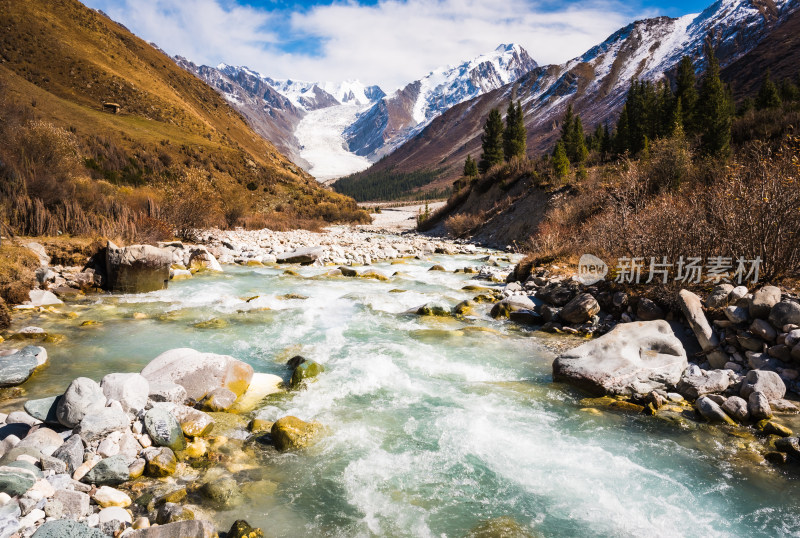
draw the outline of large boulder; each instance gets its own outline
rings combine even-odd
[[[700,414],[710,422],[715,423],[724,423],[734,425],[734,421],[727,415],[717,403],[707,396],[702,396],[696,400],[695,404]]]
[[[189,259],[188,268],[192,274],[199,271],[205,271],[222,272],[222,267],[214,256],[214,255],[209,252],[206,247],[201,246],[194,248]]]
[[[39,289],[29,290],[30,305],[37,307],[60,305],[64,303],[56,295],[49,291]]]
[[[271,435],[275,446],[279,451],[283,451],[304,448],[313,444],[321,431],[322,427],[320,424],[313,422],[310,423],[293,416],[286,416],[276,421],[273,425],[271,431]]]
[[[751,370],[744,379],[740,391],[741,396],[746,399],[754,392],[761,392],[770,401],[778,400],[783,398],[786,392],[786,387],[784,382],[776,372],[765,370]]]
[[[117,407],[106,407],[90,413],[85,416],[74,430],[87,445],[91,444],[104,438],[110,433],[127,429],[130,424],[130,421],[126,413]]]
[[[228,389],[238,396],[242,395],[247,389],[254,372],[251,366],[230,356],[201,352],[188,348],[179,348],[164,352],[149,363],[140,373],[152,384],[169,382],[181,385],[186,391],[188,397],[198,402],[216,388],[223,387]]]
[[[83,377],[78,377],[71,382],[63,396],[59,399],[56,411],[58,420],[64,427],[73,428],[79,424],[87,414],[95,413],[104,408],[106,403],[106,398],[99,384],[89,378]]]
[[[719,350],[719,340],[712,330],[703,311],[702,304],[699,297],[695,294],[687,290],[681,290],[679,293],[679,302],[683,313],[690,325],[703,351],[705,352],[710,365],[714,368],[723,368],[728,361],[727,355]]]
[[[764,286],[755,292],[750,303],[749,312],[750,316],[754,318],[767,318],[771,310],[781,299],[781,293],[780,289],[774,286]]]
[[[584,293],[577,296],[566,304],[562,309],[559,314],[562,319],[569,323],[578,324],[587,322],[594,316],[598,314],[600,310],[600,306],[592,295],[588,293]]]
[[[109,241],[107,246],[106,257],[106,268],[109,290],[130,293],[148,292],[165,289],[169,280],[169,272],[172,259],[171,251],[147,245],[136,245],[120,248]]]
[[[37,346],[25,346],[27,347],[5,356],[0,356],[0,388],[14,386],[21,384],[31,377],[37,368],[43,365],[47,362],[47,352],[43,347]]]
[[[775,327],[779,329],[787,325],[800,325],[800,303],[793,301],[784,300],[774,305],[769,314],[769,322]]]
[[[319,259],[323,254],[323,249],[320,247],[307,247],[284,253],[277,255],[277,263],[298,263],[304,265],[308,265],[313,263]]]
[[[150,385],[146,378],[139,374],[135,373],[111,373],[103,377],[100,385],[104,394],[107,399],[118,401],[121,405],[124,411],[133,415],[137,414],[146,407],[150,391]]]
[[[700,370],[692,375],[687,373],[680,381],[677,386],[677,391],[683,396],[691,400],[694,400],[707,394],[719,393],[725,391],[731,383],[731,379],[726,370],[716,370],[706,371]]]
[[[654,390],[675,387],[688,364],[685,350],[667,322],[662,320],[619,324],[609,333],[560,355],[553,363],[553,381],[569,383],[595,394],[626,395],[646,394]]]

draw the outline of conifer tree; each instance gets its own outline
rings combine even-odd
[[[588,150],[585,143],[585,135],[580,116],[576,115],[572,124],[572,131],[570,135],[569,144],[570,151],[568,152],[568,156],[571,162],[575,164],[584,163],[588,157]]]
[[[716,157],[726,157],[730,152],[732,109],[729,94],[721,80],[719,65],[714,53],[710,51],[708,57],[708,67],[702,82],[698,107],[698,114],[701,138],[701,148],[704,153]]]
[[[781,84],[780,91],[780,97],[783,102],[791,102],[800,101],[800,88],[796,85],[788,78],[784,78]]]
[[[698,98],[696,87],[696,79],[694,66],[691,59],[687,56],[683,56],[679,64],[676,81],[676,85],[675,98],[680,100],[682,104],[682,124],[687,134],[692,134],[696,132],[697,126],[695,119],[695,115]]]
[[[522,108],[520,103],[515,104],[512,100],[509,104],[506,119],[506,127],[503,136],[505,161],[509,161],[515,158],[521,158],[525,156],[526,152],[526,139],[527,135],[524,123],[524,118]]]
[[[503,143],[503,124],[500,112],[496,109],[492,109],[489,114],[488,118],[484,127],[484,132],[482,136],[482,146],[483,152],[478,166],[481,173],[488,171],[492,166],[502,163],[504,158]]]
[[[608,124],[606,122],[603,126],[603,132],[600,147],[600,152],[604,159],[608,158],[608,156],[612,151],[612,139]]]
[[[613,139],[613,149],[615,153],[621,155],[628,151],[630,147],[628,124],[629,124],[628,117],[628,107],[626,102],[622,109],[618,120],[616,130]]]
[[[463,174],[466,177],[475,177],[479,175],[478,167],[476,161],[472,159],[471,155],[468,155],[465,162]]]
[[[553,170],[557,178],[562,179],[568,176],[570,169],[570,164],[565,150],[564,143],[560,140],[556,145],[553,156],[552,161]]]
[[[756,110],[763,110],[773,108],[779,108],[781,105],[781,98],[777,87],[771,79],[771,73],[767,69],[763,81],[756,99]]]

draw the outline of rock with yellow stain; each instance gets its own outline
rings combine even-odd
[[[387,276],[373,269],[370,269],[359,274],[359,277],[368,279],[372,279],[384,282],[391,280]]]
[[[187,457],[192,459],[196,459],[204,457],[208,452],[208,443],[205,439],[197,438],[192,441],[188,443],[183,453]]]
[[[225,320],[220,318],[213,318],[211,319],[193,324],[193,328],[204,329],[220,329],[228,327],[229,323]]]
[[[263,433],[270,432],[274,422],[263,419],[256,417],[249,424],[248,428],[252,433],[257,434]]]
[[[231,409],[232,412],[243,413],[254,410],[266,397],[283,391],[282,387],[283,379],[276,375],[264,373],[254,373],[247,389],[239,398]]]
[[[140,312],[135,312],[133,315],[133,319],[137,320],[141,320],[148,319],[148,318],[147,314]]]
[[[280,419],[273,424],[271,431],[272,438],[275,446],[279,451],[284,451],[305,448],[315,443],[322,431],[322,425],[315,422],[306,422],[294,416],[287,416]]]

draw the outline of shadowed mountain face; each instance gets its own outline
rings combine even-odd
[[[215,90],[174,63],[166,54],[133,35],[123,26],[74,0],[0,0],[0,80],[5,98],[34,118],[66,128],[75,136],[92,177],[114,183],[157,186],[167,178],[181,177],[189,168],[201,168],[216,190],[223,186],[249,199],[263,212],[279,207],[288,214],[312,216],[321,201],[351,207],[353,201],[325,190],[277,150],[274,145],[254,132],[239,112],[233,109]],[[292,107],[267,88],[251,88],[264,99],[285,110],[285,121],[290,123]],[[116,115],[104,110],[104,102],[120,106]]]
[[[559,134],[559,123],[569,103],[582,117],[587,132],[605,121],[613,124],[623,104],[630,82],[636,79],[658,80],[664,76],[671,76],[682,56],[687,55],[694,59],[698,72],[703,70],[704,47],[712,45],[723,67],[732,66],[723,73],[740,88],[749,91],[760,84],[760,77],[740,85],[736,79],[752,79],[752,75],[739,76],[737,70],[748,64],[755,70],[759,61],[746,59],[756,57],[782,63],[788,71],[797,52],[796,39],[796,3],[788,0],[720,0],[698,15],[690,15],[676,19],[661,17],[633,22],[581,56],[563,64],[537,67],[518,80],[471,100],[454,106],[436,118],[422,131],[392,153],[356,176],[368,179],[373,174],[407,173],[420,170],[439,170],[429,188],[446,187],[460,176],[466,155],[480,156],[482,127],[492,107],[504,112],[511,97],[522,101],[528,133],[528,152],[532,156],[551,149]],[[794,47],[794,52],[776,52],[789,47]]]

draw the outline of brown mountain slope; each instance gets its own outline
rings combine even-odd
[[[217,200],[217,214],[226,213],[228,224],[235,224],[230,217],[250,212],[278,216],[285,224],[301,218],[352,219],[363,218],[350,199],[325,190],[250,128],[244,119],[211,88],[176,65],[167,55],[130,33],[126,28],[74,0],[0,0],[0,83],[7,116],[16,117],[23,129],[28,119],[45,121],[72,133],[83,168],[77,174],[90,174],[94,180],[111,184],[105,191],[120,192],[146,187],[155,202],[191,169],[199,169],[199,176]],[[10,145],[5,146],[10,155],[0,155],[7,167],[20,162]],[[30,171],[20,164],[11,176],[15,174],[30,184]],[[120,105],[119,115],[102,110],[105,101]],[[228,199],[237,199],[238,211],[229,212],[223,207]],[[12,126],[7,139],[16,140]]]

